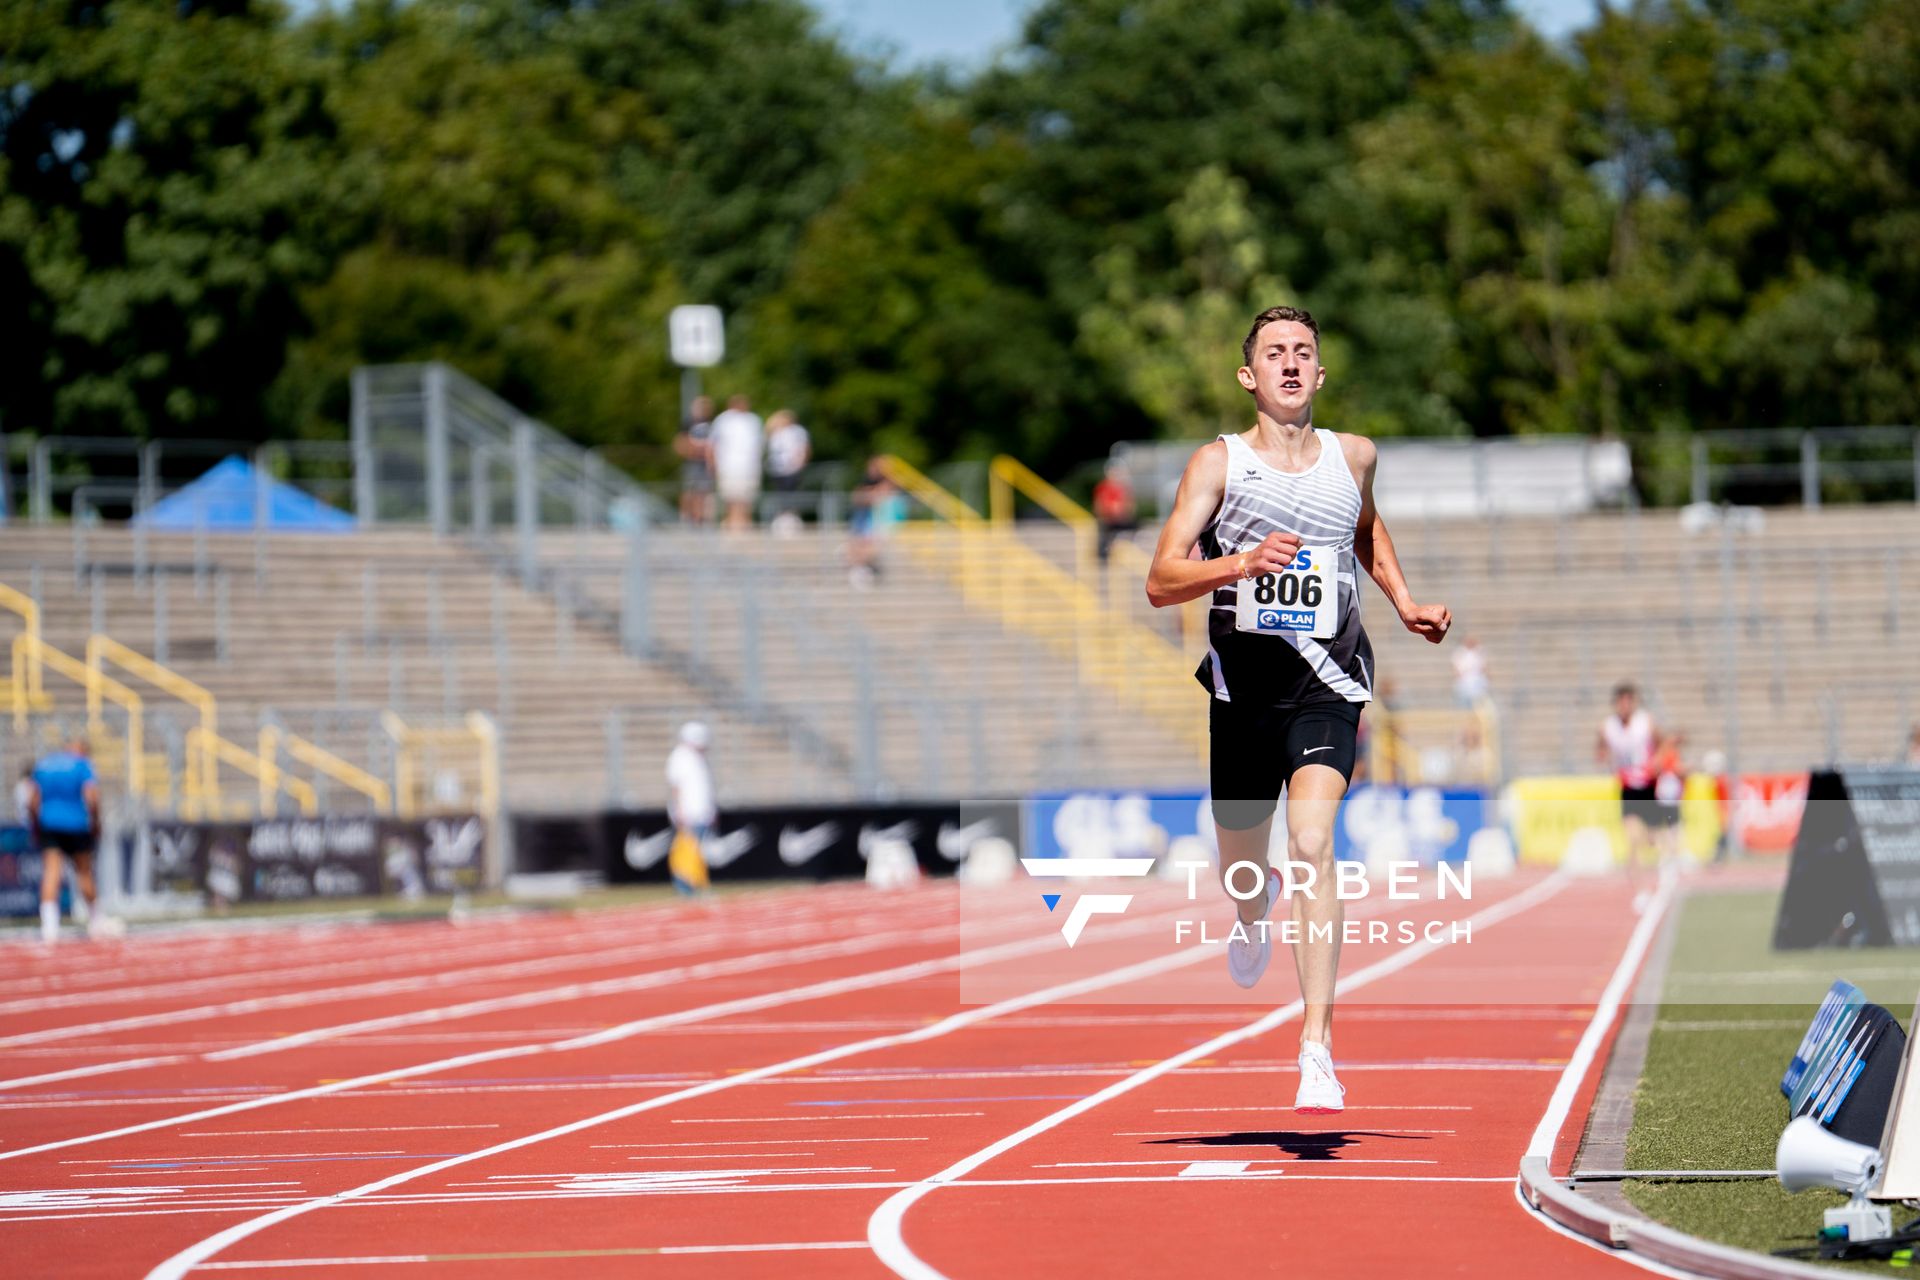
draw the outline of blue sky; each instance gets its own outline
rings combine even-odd
[[[810,0],[827,17],[828,25],[846,34],[856,45],[869,49],[890,48],[906,63],[947,60],[965,64],[978,62],[1016,38],[1021,17],[1033,0]],[[1582,26],[1595,10],[1595,0],[1512,0],[1513,6],[1551,38]]]

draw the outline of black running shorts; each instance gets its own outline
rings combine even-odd
[[[1651,827],[1657,827],[1663,823],[1663,807],[1658,800],[1655,786],[1651,784],[1643,787],[1631,787],[1623,784],[1621,789],[1623,818],[1636,818]]]
[[[1230,830],[1251,830],[1272,815],[1285,782],[1304,766],[1320,765],[1335,769],[1350,783],[1356,761],[1358,724],[1364,704],[1332,701],[1295,707],[1280,707],[1215,699],[1210,702],[1210,779],[1213,814],[1218,825]]]
[[[53,849],[69,857],[90,856],[95,852],[96,843],[92,832],[53,831],[42,829],[39,833],[38,848],[42,850]]]

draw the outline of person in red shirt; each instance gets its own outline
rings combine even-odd
[[[1098,556],[1103,565],[1108,559],[1112,543],[1119,537],[1132,534],[1138,528],[1137,505],[1130,478],[1123,463],[1116,459],[1108,462],[1102,480],[1095,486],[1092,497],[1094,515],[1099,527]]]

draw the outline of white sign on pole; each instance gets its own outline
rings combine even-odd
[[[723,317],[719,308],[711,305],[683,305],[672,308],[669,319],[670,348],[672,361],[680,367],[708,367],[718,364],[724,357],[725,346]]]

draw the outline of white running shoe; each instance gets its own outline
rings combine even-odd
[[[1303,1042],[1298,1058],[1300,1077],[1294,1109],[1299,1114],[1337,1114],[1344,1110],[1344,1086],[1338,1081],[1328,1048],[1316,1042]]]
[[[1260,980],[1270,963],[1272,951],[1270,930],[1262,931],[1254,925],[1248,925],[1241,931],[1247,935],[1246,941],[1230,937],[1227,947],[1228,968],[1233,981],[1242,988],[1252,988]],[[1266,905],[1259,919],[1264,920],[1269,917],[1279,896],[1279,877],[1269,869],[1266,876]]]

